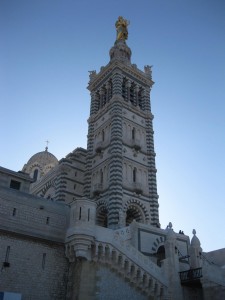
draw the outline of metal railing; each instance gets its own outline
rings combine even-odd
[[[178,273],[180,273],[180,277],[181,283],[188,282],[190,282],[201,278],[202,276],[202,268],[197,268],[195,269],[191,269],[186,271],[180,272]]]

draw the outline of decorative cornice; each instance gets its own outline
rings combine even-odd
[[[124,73],[126,73],[129,75],[134,77],[135,79],[140,81],[147,86],[151,88],[154,83],[148,76],[148,75],[139,69],[134,65],[128,66],[117,60],[113,62],[108,64],[104,67],[102,67],[99,73],[95,75],[95,77],[90,81],[88,87],[86,88],[91,91],[100,87],[102,81],[104,81],[108,75],[113,73],[114,72],[118,69]]]

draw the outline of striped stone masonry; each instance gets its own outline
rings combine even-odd
[[[109,209],[108,220],[108,226],[111,228],[117,228],[119,221],[119,212],[122,208],[122,196],[123,198],[122,189],[122,172],[123,174],[122,167],[123,166],[122,159],[122,113],[121,100],[120,98],[117,100],[115,95],[112,111],[111,133],[110,156],[111,154],[109,169],[110,167],[109,174],[109,194],[108,205]]]
[[[91,94],[91,104],[88,135],[88,150],[84,189],[84,195],[95,199],[100,206],[97,215],[98,222],[106,220],[109,228],[115,229],[132,221],[132,218],[144,223],[149,223],[154,226],[159,226],[158,205],[158,196],[157,192],[155,158],[152,122],[153,116],[150,109],[150,92],[151,88],[154,83],[145,73],[139,70],[136,66],[119,59],[114,58],[106,67],[102,67],[100,72],[93,78],[88,87]],[[124,161],[129,162],[133,172],[123,185]],[[124,122],[133,128],[131,137],[125,135],[123,125]],[[104,142],[107,119],[110,123],[110,132],[107,131],[109,143]],[[146,180],[147,188],[140,181],[142,172],[146,172],[147,176]],[[102,172],[103,164],[107,170],[103,183]],[[96,128],[101,128],[102,136],[102,141]],[[125,155],[123,151],[125,146],[130,148]],[[135,204],[129,199],[136,199]],[[122,211],[123,217],[119,216]],[[142,147],[140,143],[142,137]],[[126,107],[126,113],[123,112]]]

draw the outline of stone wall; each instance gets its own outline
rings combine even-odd
[[[70,279],[71,291],[68,295],[68,300],[119,300],[123,299],[136,300],[142,300],[151,299],[144,295],[136,289],[127,281],[121,276],[111,270],[110,268],[97,263],[83,260],[80,260],[70,266],[73,267],[73,271],[70,269]]]
[[[96,273],[98,280],[96,283],[96,290],[95,299],[98,300],[105,300],[103,299],[112,300],[128,299],[131,300],[144,300],[149,299],[147,296],[142,294],[131,285],[122,278],[108,268],[104,266],[99,266],[97,269]]]
[[[20,293],[22,294],[22,300],[60,300],[65,299],[66,293],[68,270],[68,263],[64,253],[64,245],[59,243],[50,242],[38,239],[31,238],[20,235],[0,232],[0,261],[1,265],[0,280],[0,291],[4,291]]]

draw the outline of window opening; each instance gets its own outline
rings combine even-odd
[[[136,168],[134,168],[133,171],[133,182],[136,182]]]
[[[33,180],[36,181],[38,177],[38,169],[35,169],[34,172],[33,176]]]
[[[81,220],[81,208],[80,206],[79,216],[79,220]]]
[[[10,247],[11,246],[7,246],[5,260],[5,262],[8,263],[9,261]]]
[[[16,208],[13,208],[13,214],[11,215],[15,216],[16,214]]]
[[[46,257],[46,253],[43,253],[42,260],[42,268],[44,271],[45,267]]]
[[[135,140],[135,128],[133,126],[132,133],[132,140]]]
[[[10,188],[18,190],[20,190],[21,182],[15,181],[16,180],[11,180],[10,184]]]

